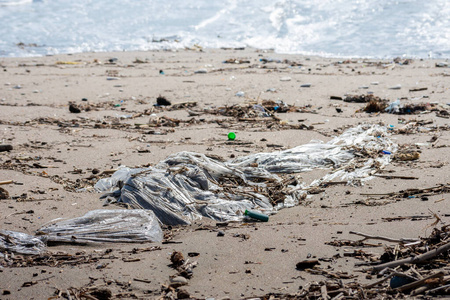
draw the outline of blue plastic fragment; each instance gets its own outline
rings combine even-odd
[[[390,281],[390,287],[394,289],[410,283],[415,281],[412,279],[407,277],[393,276]]]

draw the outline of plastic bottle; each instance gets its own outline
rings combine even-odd
[[[264,222],[268,222],[269,218],[268,216],[262,213],[255,211],[251,211],[245,210],[244,215],[246,215],[250,217]]]

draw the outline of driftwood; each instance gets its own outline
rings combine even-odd
[[[450,288],[450,284],[448,284],[437,288],[431,289],[433,290],[429,290],[425,293],[427,294],[431,294],[443,289],[447,289]]]
[[[411,180],[415,180],[419,179],[418,177],[406,176],[389,175],[374,174],[373,176],[374,176],[387,179],[400,179]]]
[[[396,239],[387,237],[379,236],[375,236],[362,233],[353,231],[351,231],[348,233],[358,235],[364,237],[363,241],[370,239],[382,240],[390,242],[400,243],[411,242],[416,242],[420,240],[418,239],[414,239],[406,238]]]
[[[410,278],[415,280],[416,279],[403,273],[398,272],[390,268],[386,268],[386,270],[388,270],[392,272],[387,276],[371,284],[367,285],[362,288],[367,289],[369,289],[374,287],[386,281],[392,277],[397,276],[401,277],[405,277]]]
[[[420,255],[416,255],[416,256],[404,259],[389,262],[375,266],[372,267],[368,269],[365,270],[367,271],[378,271],[382,270],[386,268],[394,268],[394,267],[406,264],[417,264],[422,263],[440,254],[450,250],[450,242],[443,245],[436,249],[431,250]]]
[[[424,91],[428,89],[427,87],[422,87],[424,88],[414,88],[409,90],[409,92],[411,92]]]
[[[405,291],[413,289],[420,286],[424,284],[430,279],[444,276],[444,272],[439,272],[434,274],[433,274],[422,279],[408,284],[406,284],[396,289],[397,290],[402,292]]]
[[[398,192],[384,193],[360,193],[360,195],[369,196],[400,196],[404,198],[409,197],[407,196],[424,195],[431,195],[443,193],[448,193],[450,188],[450,183],[445,183],[447,184],[441,184],[437,186],[427,188],[419,189],[411,189],[403,190]]]

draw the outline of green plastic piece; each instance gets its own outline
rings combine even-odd
[[[236,136],[237,135],[233,132],[230,132],[228,135],[228,139],[231,140],[235,140]]]
[[[269,218],[268,216],[262,213],[255,211],[251,211],[245,210],[244,215],[246,215],[250,217],[264,222],[268,222]]]

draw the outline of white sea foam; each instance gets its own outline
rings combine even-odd
[[[65,1],[60,0],[0,0],[0,56],[34,56],[50,54],[92,51],[107,51],[173,49],[188,47],[198,44],[205,47],[236,47],[249,46],[262,49],[273,49],[279,53],[317,54],[326,56],[391,58],[396,56],[450,58],[450,7],[447,0],[430,0],[425,2],[416,0],[323,0],[319,1],[309,0],[238,0],[216,1],[182,0],[161,1],[157,0],[124,0],[120,1],[90,0]]]

